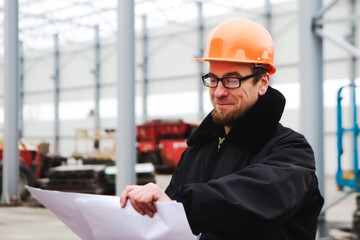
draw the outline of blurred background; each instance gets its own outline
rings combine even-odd
[[[196,62],[193,58],[202,56],[205,49],[207,36],[216,25],[230,18],[241,17],[251,19],[267,28],[274,40],[276,74],[271,76],[270,85],[284,93],[287,103],[280,123],[304,134],[314,148],[321,191],[326,198],[326,206],[320,220],[318,239],[360,239],[360,206],[356,201],[359,188],[358,150],[359,119],[359,63],[356,59],[360,56],[358,27],[360,2],[356,0],[255,0],[251,1],[219,0],[117,0],[5,0],[0,5],[0,162],[1,175],[0,239],[79,239],[72,232],[31,197],[24,188],[26,184],[46,189],[101,194],[116,194],[122,186],[135,181],[139,184],[156,181],[164,190],[170,180],[172,172],[186,146],[186,139],[212,108],[206,89],[202,87],[201,76],[207,72],[208,64]],[[64,235],[45,235],[46,228]],[[119,179],[120,172],[134,172]],[[40,224],[42,231],[35,230]],[[131,76],[124,80],[121,76]]]

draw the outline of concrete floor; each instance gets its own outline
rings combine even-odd
[[[0,240],[79,240],[80,238],[58,219],[53,213],[46,209],[39,207],[20,206],[18,207],[0,207]],[[341,240],[350,239],[350,234],[345,231],[338,230],[338,228],[351,228],[352,215],[356,208],[355,202],[356,194],[352,194],[328,210],[326,214],[327,223],[330,228],[329,232],[331,237],[321,238],[322,240],[329,239],[334,239]],[[328,177],[326,180],[326,197],[330,203],[341,194],[337,190],[334,178]],[[160,175],[156,177],[157,183],[164,189],[167,185],[170,179],[170,175]]]
[[[58,219],[56,217],[52,212],[44,208],[22,207],[0,207],[0,240],[46,240],[44,239],[52,240],[79,240],[80,238]]]
[[[347,229],[352,228],[352,218],[353,214],[356,209],[356,199],[357,193],[349,194],[336,204],[329,208],[326,212],[326,223],[328,229],[329,237],[325,238],[318,238],[324,240],[332,239],[341,240],[351,240],[352,234],[347,231],[342,231],[342,229]],[[325,205],[333,202],[343,196],[344,196],[344,193],[337,190],[336,182],[334,177],[327,177],[325,185]]]

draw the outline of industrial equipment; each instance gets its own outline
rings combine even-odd
[[[360,186],[359,182],[360,176],[358,160],[358,146],[359,126],[357,120],[356,92],[357,85],[351,84],[340,88],[338,92],[337,99],[337,137],[338,159],[338,167],[336,175],[337,184],[340,189],[342,189],[345,187],[350,187],[351,191],[360,192]],[[353,117],[352,126],[347,128],[343,126],[342,107],[341,102],[343,98],[341,94],[345,88],[349,88],[351,92],[352,98],[352,113]],[[352,167],[345,170],[343,166],[342,156],[344,152],[343,145],[343,137],[345,132],[349,132],[352,134],[353,150],[353,156]]]
[[[154,165],[157,172],[170,172],[174,169],[187,146],[186,141],[192,131],[196,128],[195,124],[186,123],[181,120],[152,120],[136,127],[137,151],[137,163],[151,163]],[[78,129],[76,133],[75,151],[73,155],[74,158],[83,160],[84,164],[96,164],[101,163],[109,165],[113,165],[116,157],[116,142],[115,129],[104,129],[94,130]]]
[[[49,144],[44,142],[39,144],[36,150],[31,150],[27,148],[20,138],[19,145],[19,180],[18,189],[19,195],[21,200],[26,200],[30,193],[25,189],[25,185],[34,186],[40,181],[40,179],[45,177],[50,168],[60,165],[62,161],[66,161],[66,158],[55,156],[48,156],[49,148]],[[0,194],[2,191],[2,168],[3,152],[2,143],[0,146]]]
[[[344,198],[352,193],[358,193],[356,200],[356,208],[353,214],[352,228],[352,232],[354,235],[354,239],[360,239],[360,194],[359,196],[360,188],[360,178],[358,148],[358,139],[360,131],[357,118],[357,102],[356,98],[357,94],[357,86],[354,84],[350,84],[340,88],[338,92],[337,99],[337,137],[338,159],[338,167],[336,175],[336,179],[339,190],[344,190],[344,196],[340,198],[337,201]],[[351,95],[352,119],[353,117],[351,126],[347,128],[343,126],[343,117],[342,106],[341,102],[343,98],[341,94],[345,88],[350,89]],[[348,167],[345,171],[345,167],[343,165],[342,156],[344,152],[343,143],[343,138],[345,133],[349,132],[352,136],[353,150],[352,156],[353,155],[352,161],[351,163],[352,167]]]
[[[75,136],[75,149],[72,155],[75,159],[81,159],[84,164],[97,164],[114,165],[116,157],[116,133],[115,129],[98,129],[94,130],[86,129],[77,129]]]
[[[186,141],[192,132],[198,125],[183,122],[182,120],[153,120],[141,125],[137,125],[137,150],[138,162],[150,162],[154,164],[157,172],[161,172],[165,170],[169,170],[172,171],[176,166],[183,152],[187,147]]]

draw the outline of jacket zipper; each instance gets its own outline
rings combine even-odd
[[[224,142],[225,138],[221,138],[219,137],[218,147],[218,151],[216,152],[219,152],[221,147],[221,144]]]
[[[218,158],[221,147],[221,144],[224,142],[225,138],[223,138],[219,137],[218,140],[218,144],[217,151],[214,157],[210,168],[209,168],[207,180],[209,180],[210,179],[212,175],[216,164],[218,159],[216,158]]]

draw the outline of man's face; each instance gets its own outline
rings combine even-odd
[[[253,85],[253,77],[241,82],[240,88],[228,89],[223,86],[221,82],[219,82],[217,88],[209,88],[210,99],[214,109],[213,110],[212,115],[214,122],[220,125],[229,126],[233,125],[234,122],[245,114],[251,106],[253,106],[258,99],[259,95],[265,94],[268,85],[269,75],[265,75],[265,79],[261,79],[257,84]],[[244,77],[252,74],[252,71],[249,65],[229,62],[210,62],[210,66],[209,73],[218,77],[218,78],[229,77]]]

